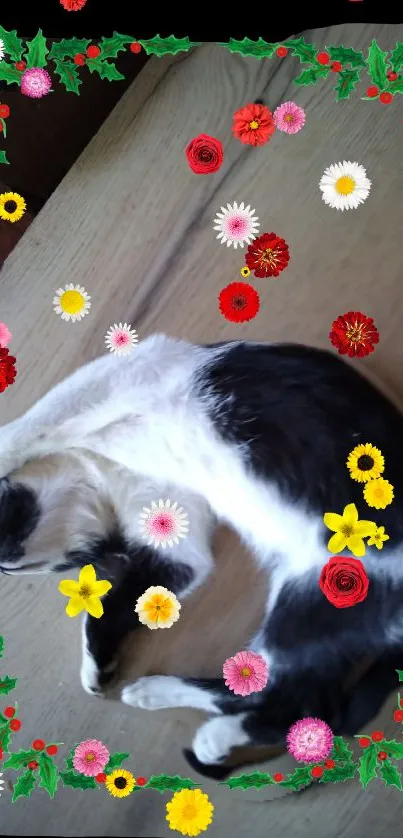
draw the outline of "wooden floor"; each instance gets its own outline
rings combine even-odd
[[[142,338],[156,330],[202,342],[241,338],[271,341],[294,340],[327,347],[330,323],[338,314],[357,308],[374,317],[382,339],[373,357],[359,364],[403,398],[402,281],[402,101],[388,107],[361,100],[358,94],[337,105],[329,81],[301,89],[290,81],[300,72],[296,59],[261,61],[240,58],[215,45],[204,45],[192,54],[150,61],[43,209],[3,267],[0,279],[0,318],[12,329],[19,370],[17,382],[0,396],[1,422],[19,415],[60,378],[104,351],[104,334],[115,321],[128,320]],[[1,629],[7,648],[1,671],[19,676],[18,698],[23,726],[13,745],[24,749],[36,736],[61,741],[70,747],[88,736],[101,738],[111,749],[132,751],[129,767],[137,776],[160,772],[190,774],[181,754],[203,716],[193,711],[164,711],[153,714],[123,706],[116,698],[100,701],[83,693],[78,678],[80,638],[79,621],[66,619],[55,578],[1,579]],[[299,838],[362,838],[394,833],[403,816],[403,794],[375,782],[364,792],[357,783],[314,788],[300,796],[269,789],[265,792],[230,791],[207,780],[203,785],[217,809],[208,835],[226,837],[281,835]],[[218,673],[225,657],[242,647],[259,618],[262,582],[233,534],[221,532],[217,540],[217,575],[184,608],[180,622],[162,637],[145,632],[133,650],[135,672]],[[12,835],[99,836],[171,836],[164,818],[166,798],[150,791],[123,800],[113,800],[106,792],[92,793],[61,789],[53,802],[40,793],[11,805],[6,791],[0,799],[1,831]],[[251,203],[260,217],[261,231],[274,231],[289,241],[292,261],[277,281],[256,280],[263,303],[259,315],[245,326],[230,325],[217,310],[217,295],[222,287],[238,278],[243,254],[219,245],[212,229],[214,215],[221,205],[236,200]],[[290,98],[307,109],[307,126],[294,138],[277,133],[268,146],[251,150],[231,137],[232,114],[238,107],[262,97],[271,109]],[[323,205],[317,185],[326,165],[345,159],[363,163],[374,185],[367,203],[354,212],[338,213]],[[308,33],[317,46],[340,43],[362,49],[376,37],[384,49],[403,39],[403,27],[358,25]],[[203,178],[190,173],[182,149],[200,131],[223,139],[226,162],[217,174]],[[83,284],[93,298],[90,315],[79,324],[63,323],[52,311],[53,290],[69,282]],[[376,724],[391,733],[392,700]],[[271,770],[285,770],[291,763],[286,755],[267,763]]]

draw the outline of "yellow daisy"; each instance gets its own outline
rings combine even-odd
[[[181,606],[176,596],[163,586],[152,586],[147,589],[143,595],[139,597],[136,603],[135,610],[138,615],[140,622],[151,629],[164,628],[169,628],[179,619]]]
[[[60,314],[63,320],[80,321],[88,312],[91,306],[90,297],[83,287],[78,285],[74,285],[70,283],[63,288],[57,289],[55,297],[53,299],[53,307],[56,314]]]
[[[182,835],[191,836],[198,836],[202,831],[206,831],[212,821],[214,808],[207,795],[199,789],[184,789],[175,793],[171,799],[166,805],[167,814],[166,816],[170,829],[179,831]]]
[[[21,219],[26,210],[26,203],[23,197],[16,193],[10,192],[0,194],[0,219],[13,223]]]
[[[365,545],[362,538],[373,535],[376,529],[376,524],[369,521],[358,521],[358,512],[356,506],[352,503],[345,507],[342,515],[334,513],[325,513],[323,520],[326,526],[335,533],[330,539],[328,543],[328,549],[330,553],[335,554],[339,553],[347,547],[352,552],[354,556],[360,557],[365,555]]]
[[[90,564],[83,567],[80,572],[78,581],[72,580],[64,580],[59,583],[59,591],[64,595],[70,597],[66,610],[67,615],[71,617],[76,617],[84,609],[92,616],[99,619],[103,614],[103,606],[99,598],[103,596],[111,589],[112,585],[109,581],[96,579],[96,573],[93,565]]]
[[[349,455],[346,463],[352,479],[358,482],[367,482],[380,476],[384,470],[384,458],[381,452],[374,446],[370,443],[358,444]]]
[[[132,773],[124,769],[117,769],[106,776],[105,785],[108,791],[112,796],[122,798],[131,794],[136,784],[136,781]]]
[[[243,266],[240,272],[243,277],[245,278],[249,276],[251,272],[250,268],[247,266]]]
[[[389,540],[389,536],[385,532],[385,528],[386,527],[382,526],[377,528],[373,535],[369,538],[367,543],[369,547],[375,545],[377,549],[381,550],[385,541]]]
[[[364,486],[364,498],[369,506],[379,509],[383,509],[390,504],[391,504],[394,497],[394,488],[390,482],[382,478],[378,478],[370,481]]]

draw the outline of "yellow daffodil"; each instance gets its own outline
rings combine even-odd
[[[186,836],[198,836],[202,831],[206,831],[212,821],[214,808],[207,795],[199,789],[182,789],[174,794],[170,801],[166,805],[167,816],[166,816],[170,829],[175,830]]]
[[[59,590],[63,595],[71,597],[66,607],[66,612],[68,616],[73,617],[77,616],[84,609],[93,617],[100,618],[103,614],[103,606],[100,600],[112,587],[111,582],[104,580],[97,581],[94,567],[90,564],[83,567],[80,572],[78,581],[72,580],[64,580],[59,583]]]
[[[330,512],[325,514],[323,519],[326,526],[335,533],[330,539],[328,545],[329,552],[335,554],[339,553],[347,547],[352,552],[355,557],[365,556],[365,545],[363,539],[368,536],[372,536],[376,530],[376,524],[370,521],[358,521],[358,512],[356,506],[352,503],[345,507],[342,515]]]
[[[346,465],[350,472],[351,478],[358,482],[367,482],[380,476],[384,470],[384,458],[380,450],[370,443],[364,443],[356,446],[351,452],[348,457]]]
[[[379,550],[383,548],[383,545],[385,541],[389,540],[389,536],[385,532],[385,526],[380,526],[382,527],[378,527],[371,537],[367,541],[368,546],[376,546]]]
[[[364,498],[368,505],[377,509],[382,509],[391,504],[394,497],[394,488],[390,482],[382,478],[378,478],[370,481],[365,485],[363,495],[364,493]]]

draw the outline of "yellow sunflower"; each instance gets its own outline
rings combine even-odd
[[[139,597],[136,603],[135,610],[138,615],[140,622],[151,629],[164,628],[169,628],[179,619],[181,606],[176,596],[170,591],[162,586],[150,586],[143,595]]]
[[[364,486],[364,498],[368,505],[377,509],[382,509],[391,504],[394,497],[394,488],[390,482],[382,478],[378,478],[370,481]]]
[[[362,538],[373,535],[376,529],[376,523],[369,521],[362,521],[358,520],[358,512],[355,504],[349,504],[344,508],[343,515],[332,513],[325,513],[323,520],[326,526],[335,533],[330,539],[328,543],[328,549],[330,553],[335,554],[340,553],[346,546],[356,557],[365,556],[365,545]]]
[[[170,828],[179,832],[183,835],[192,836],[198,836],[202,831],[206,831],[209,825],[212,821],[214,808],[207,795],[199,789],[184,789],[175,793],[171,799],[166,805],[167,814],[166,817]]]
[[[73,617],[77,616],[84,609],[92,616],[99,619],[103,614],[103,606],[99,598],[104,595],[111,589],[112,585],[108,580],[97,580],[94,567],[90,564],[83,567],[80,572],[78,581],[72,580],[64,580],[59,583],[59,591],[64,595],[70,597],[69,601],[66,607],[66,612],[68,616]]]
[[[250,268],[246,266],[243,266],[240,272],[243,277],[245,278],[249,276],[251,272]]]
[[[382,526],[377,528],[373,535],[369,538],[367,542],[368,546],[376,546],[379,550],[383,548],[383,545],[385,541],[389,540],[390,536],[385,533],[385,528],[386,527]]]
[[[106,776],[105,785],[108,791],[112,796],[122,798],[131,794],[136,784],[136,780],[132,773],[124,769],[117,769]]]
[[[13,223],[21,219],[26,210],[26,202],[18,193],[10,192],[0,194],[0,219]]]
[[[381,452],[374,446],[370,443],[358,444],[349,455],[346,463],[352,479],[358,482],[367,482],[373,479],[380,477],[384,470],[384,458]]]

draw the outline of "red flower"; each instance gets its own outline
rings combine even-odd
[[[9,385],[13,384],[17,374],[17,371],[15,366],[16,358],[9,354],[9,349],[0,347],[0,393],[4,391]]]
[[[264,233],[250,244],[246,253],[245,260],[248,267],[254,272],[255,276],[259,278],[275,276],[276,277],[286,268],[290,259],[288,246],[285,240],[274,233]]]
[[[255,289],[249,284],[241,282],[233,282],[224,288],[219,295],[219,307],[220,311],[225,318],[232,322],[245,322],[254,318],[259,310],[260,304],[259,296]]]
[[[276,129],[275,123],[271,112],[265,105],[259,104],[249,104],[237,111],[233,117],[233,133],[236,139],[243,143],[255,146],[262,145],[269,141]]]
[[[374,345],[379,342],[379,333],[374,324],[373,319],[358,311],[351,312],[341,315],[333,322],[329,337],[332,344],[338,351],[341,356],[346,354],[351,358],[355,356],[360,357],[365,357],[374,351]]]
[[[200,134],[190,142],[185,151],[189,165],[193,172],[197,174],[208,174],[216,172],[221,167],[223,160],[223,148],[221,142],[217,139],[205,134]]]
[[[331,604],[338,608],[343,608],[355,605],[363,601],[367,596],[369,585],[369,581],[364,566],[360,560],[353,558],[341,556],[332,556],[325,566],[322,569],[319,581],[319,585],[322,591]]]
[[[86,5],[87,0],[60,0],[61,4],[66,11],[77,11],[82,9]]]

